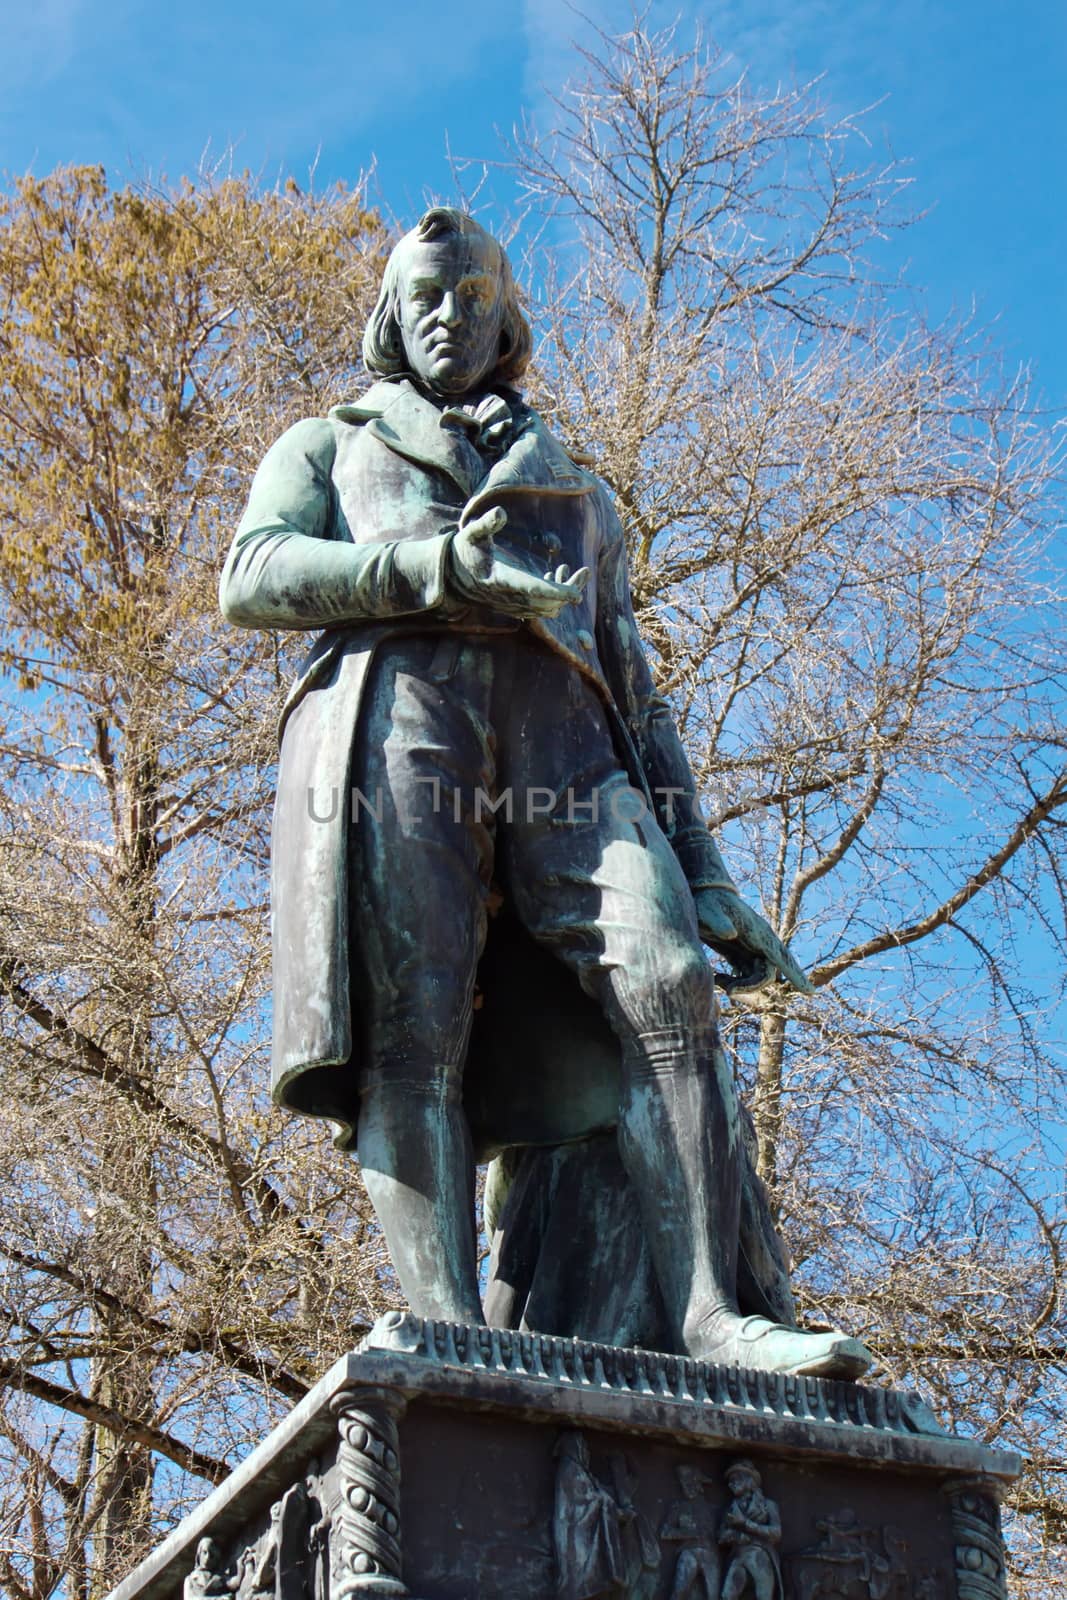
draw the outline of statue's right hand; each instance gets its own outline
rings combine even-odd
[[[507,512],[499,505],[473,519],[454,536],[451,547],[450,572],[453,587],[466,600],[520,617],[537,616],[556,617],[565,605],[578,603],[590,575],[587,567],[572,575],[560,567],[554,579],[550,574],[542,577],[501,557],[494,544],[494,537],[507,523]]]

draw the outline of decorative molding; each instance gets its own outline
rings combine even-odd
[[[353,1600],[365,1596],[407,1597],[408,1591],[401,1579],[400,1468],[397,1421],[406,1406],[402,1397],[387,1389],[359,1387],[341,1391],[330,1403],[338,1422],[337,1488],[338,1500],[332,1519],[332,1539],[335,1543],[335,1572],[329,1600]]]
[[[998,1500],[985,1479],[952,1480],[943,1486],[949,1501],[955,1554],[958,1600],[1007,1600],[1008,1594]]]
[[[533,1333],[424,1320],[407,1313],[392,1312],[378,1321],[359,1348],[366,1351],[395,1351],[446,1368],[539,1380],[551,1384],[732,1409],[768,1416],[902,1435],[945,1435],[929,1407],[917,1394],[811,1377],[787,1376],[734,1366],[722,1366],[674,1355],[596,1344]]]

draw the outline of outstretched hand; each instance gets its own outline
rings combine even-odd
[[[699,929],[702,939],[728,961],[732,970],[730,974],[716,973],[716,982],[729,994],[755,991],[779,976],[802,994],[814,994],[814,988],[783,943],[764,920],[735,894],[727,890],[706,888],[694,891]]]
[[[507,512],[501,507],[494,507],[473,520],[453,537],[450,555],[450,575],[453,587],[465,600],[519,617],[538,616],[552,618],[557,617],[565,605],[577,603],[583,594],[590,571],[584,567],[572,575],[565,565],[545,574],[543,578],[501,556],[494,545],[494,537],[507,523]]]

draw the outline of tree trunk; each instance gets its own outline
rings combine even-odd
[[[118,874],[130,961],[122,983],[129,1010],[123,1050],[130,1072],[146,1081],[153,1075],[152,1002],[151,989],[160,855],[156,830],[158,807],[158,763],[153,741],[127,735],[125,755],[126,816]],[[153,1136],[141,1119],[122,1115],[114,1126],[101,1130],[99,1148],[100,1194],[96,1236],[98,1270],[107,1274],[107,1288],[136,1312],[152,1310],[154,1259],[151,1241],[157,1202]],[[90,1600],[101,1600],[148,1549],[153,1541],[153,1461],[150,1449],[101,1425],[95,1431],[96,1493],[102,1508],[94,1535]],[[109,1307],[96,1307],[93,1324],[101,1353],[94,1360],[95,1396],[121,1416],[149,1421],[155,1412],[153,1357],[132,1319]]]
[[[767,1188],[774,1219],[778,1222],[777,1188],[779,1151],[783,1124],[783,1070],[786,1030],[786,1012],[781,1009],[770,1007],[761,1016],[760,1037],[752,1111],[758,1142],[757,1172]]]

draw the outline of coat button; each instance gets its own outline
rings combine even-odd
[[[593,636],[589,631],[583,629],[578,631],[577,636],[577,641],[582,648],[588,651],[593,650],[595,642]]]

